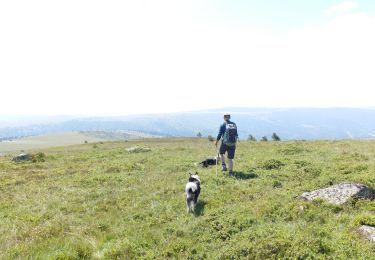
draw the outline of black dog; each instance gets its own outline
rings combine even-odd
[[[205,168],[212,165],[216,165],[216,159],[208,158],[210,159],[207,159],[199,163],[200,166]]]

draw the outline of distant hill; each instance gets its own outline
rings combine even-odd
[[[217,134],[219,125],[222,121],[222,115],[224,111],[232,112],[233,119],[238,125],[240,138],[245,139],[250,133],[258,138],[265,136],[271,136],[274,131],[284,140],[297,139],[344,139],[348,138],[359,139],[375,138],[375,108],[287,108],[283,109],[271,108],[234,108],[236,107],[177,113],[138,115],[119,117],[100,117],[61,119],[48,123],[44,119],[43,123],[9,127],[0,124],[0,139],[13,138],[50,133],[76,131],[112,131],[127,130],[140,132],[152,135],[165,136],[195,136],[199,131],[204,136]]]

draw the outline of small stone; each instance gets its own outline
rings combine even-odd
[[[136,153],[147,152],[151,151],[151,149],[147,147],[142,147],[137,146],[129,148],[126,150],[130,153]]]
[[[374,243],[375,243],[375,227],[370,226],[366,225],[362,225],[358,230],[361,235],[365,238],[369,240]]]

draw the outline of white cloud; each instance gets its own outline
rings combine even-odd
[[[352,11],[357,8],[358,5],[356,1],[346,1],[341,3],[330,7],[325,10],[324,13],[328,15],[339,14],[347,13]]]

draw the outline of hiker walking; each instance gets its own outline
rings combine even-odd
[[[222,164],[222,171],[227,171],[227,167],[226,165],[224,155],[226,151],[227,153],[228,161],[228,165],[229,175],[233,177],[233,161],[235,153],[236,145],[236,144],[238,137],[237,127],[235,123],[231,121],[230,120],[231,117],[229,113],[225,113],[227,114],[224,114],[224,122],[220,127],[218,135],[215,144],[217,148],[218,141],[221,139],[222,140],[219,151],[220,157]]]

